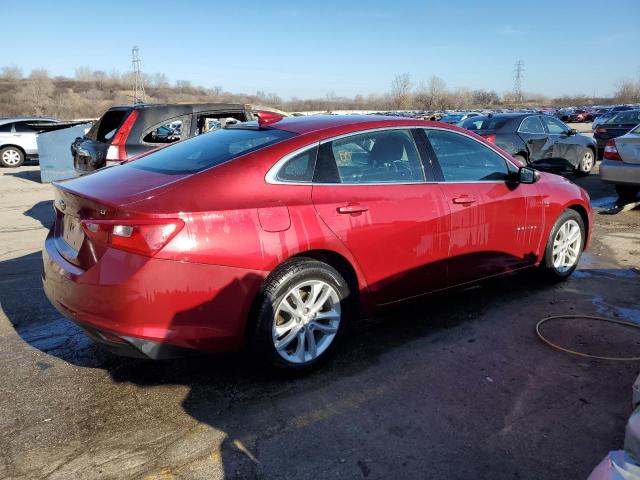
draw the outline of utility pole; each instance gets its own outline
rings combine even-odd
[[[144,89],[144,85],[141,71],[140,64],[139,50],[138,46],[133,46],[132,51],[132,62],[134,90],[134,103],[143,103],[146,101],[146,97]]]
[[[518,60],[515,64],[514,69],[514,96],[517,103],[519,104],[523,102],[522,85],[522,79],[524,75],[524,64],[522,60]]]

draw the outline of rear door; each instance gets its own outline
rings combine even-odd
[[[529,160],[531,164],[551,158],[553,150],[553,142],[547,134],[543,126],[540,116],[530,116],[523,119],[518,127],[517,134],[527,146],[529,153]]]
[[[534,264],[541,236],[542,224],[542,200],[536,185],[515,184],[509,182],[511,172],[515,173],[517,168],[496,152],[477,139],[461,133],[442,129],[429,128],[425,130],[432,153],[436,160],[437,176],[442,194],[451,211],[448,277],[452,285],[461,284]]]
[[[352,253],[365,277],[376,302],[384,304],[421,294],[446,286],[446,259],[449,247],[449,208],[443,201],[438,185],[427,180],[434,179],[431,172],[423,167],[414,136],[409,129],[387,128],[352,134],[321,142],[317,159],[312,190],[312,199],[319,216]]]
[[[32,155],[37,153],[37,144],[36,137],[37,129],[30,125],[34,122],[26,121],[19,121],[14,123],[13,136],[15,139],[15,143],[23,148],[28,155]]]

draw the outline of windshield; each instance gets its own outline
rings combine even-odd
[[[295,136],[296,134],[290,132],[274,129],[229,128],[216,130],[173,145],[131,162],[128,167],[168,174],[176,174],[195,173],[220,164],[240,156],[260,149]]]
[[[633,110],[631,111],[627,111],[621,112],[615,115],[609,119],[606,123],[623,124],[640,124],[640,110]]]

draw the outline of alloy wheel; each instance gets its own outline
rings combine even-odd
[[[587,150],[584,154],[581,161],[581,170],[585,173],[586,173],[590,172],[593,166],[594,162],[594,156],[592,151],[588,149]]]
[[[324,353],[336,337],[341,319],[341,309],[339,295],[331,285],[320,280],[312,280],[300,283],[291,288],[282,298],[276,308],[272,332],[273,345],[280,356],[289,362],[298,364],[310,362]]]
[[[15,166],[19,164],[21,159],[21,156],[19,151],[12,149],[6,149],[2,154],[2,160],[5,165],[10,166]]]
[[[574,219],[570,219],[561,225],[556,234],[553,244],[553,266],[558,272],[563,273],[571,269],[577,263],[579,256],[582,243],[582,233],[579,225]]]

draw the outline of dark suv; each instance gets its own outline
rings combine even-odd
[[[237,104],[204,103],[200,104],[137,104],[112,107],[98,120],[84,137],[78,137],[70,147],[74,161],[74,167],[78,173],[84,174],[108,165],[119,163],[132,157],[171,143],[198,135],[234,123],[255,120],[250,105]]]

